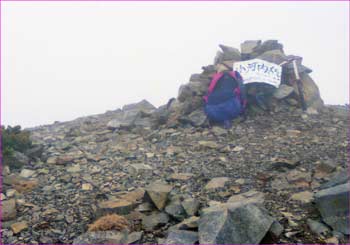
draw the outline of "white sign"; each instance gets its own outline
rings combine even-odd
[[[238,71],[241,75],[243,79],[243,83],[245,84],[257,82],[262,83],[267,83],[276,87],[278,87],[281,81],[282,67],[276,64],[268,62],[263,60],[257,59],[250,60],[239,62],[234,63],[233,70]]]

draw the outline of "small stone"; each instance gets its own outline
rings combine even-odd
[[[161,210],[165,207],[168,197],[169,194],[172,189],[172,186],[159,182],[154,182],[146,188],[146,192],[145,195],[146,199],[150,199],[156,207],[160,210]]]
[[[327,244],[339,244],[339,241],[337,237],[332,237],[325,240],[326,245]]]
[[[153,207],[154,206],[150,203],[146,202],[147,203],[143,203],[138,206],[136,210],[140,212],[145,212],[152,211]]]
[[[233,149],[234,152],[239,152],[244,150],[244,147],[239,146],[235,146]]]
[[[76,173],[81,171],[80,166],[81,165],[78,164],[74,165],[70,167],[67,168],[67,172],[72,173]]]
[[[180,202],[176,201],[171,203],[165,207],[165,212],[169,214],[171,216],[177,220],[181,221],[186,217],[186,213],[183,207]]]
[[[294,137],[299,137],[301,135],[301,131],[297,130],[288,130],[286,131],[287,135],[287,136]]]
[[[20,172],[20,177],[27,178],[31,177],[35,172],[35,171],[27,169],[22,169],[21,174]]]
[[[6,196],[9,198],[14,197],[16,194],[18,192],[14,189],[10,189],[6,191]]]
[[[200,141],[197,143],[201,146],[205,148],[214,149],[218,149],[219,145],[215,142],[213,141]]]
[[[214,190],[219,188],[223,188],[225,185],[227,181],[228,183],[229,179],[230,178],[224,177],[216,177],[218,178],[213,178],[205,187],[206,190]]]
[[[16,218],[17,212],[16,207],[16,203],[14,199],[9,199],[11,200],[6,200],[2,202],[2,220],[4,221],[8,221],[13,219]]]
[[[235,183],[242,185],[245,183],[245,179],[240,178],[240,179],[235,180]]]
[[[192,178],[193,176],[193,174],[189,173],[175,173],[170,176],[170,180],[174,180],[173,181],[175,180],[186,181]]]
[[[222,136],[227,135],[228,131],[226,129],[216,126],[214,126],[211,130],[214,134],[218,136]]]
[[[299,201],[303,203],[310,203],[313,199],[313,193],[312,193],[308,191],[306,191],[302,192],[296,193],[291,196],[291,200],[294,200]]]
[[[141,232],[133,232],[128,235],[128,239],[127,242],[128,244],[132,244],[140,242],[141,238],[142,239],[143,234],[142,230]]]
[[[277,221],[274,221],[271,226],[269,232],[276,238],[280,237],[280,236],[282,233],[284,229],[282,225]]]
[[[83,183],[82,186],[82,190],[93,190],[93,186],[89,183]]]
[[[196,216],[193,216],[184,220],[180,223],[174,226],[173,225],[173,229],[186,230],[190,229],[194,229],[198,228],[198,222],[200,218]]]
[[[317,221],[311,219],[307,219],[307,223],[311,231],[318,235],[323,235],[323,236],[327,235],[330,231],[330,229],[325,225]]]
[[[198,234],[197,232],[181,230],[174,230],[170,231],[167,237],[165,244],[195,244],[197,241],[198,243]]]
[[[255,203],[262,204],[264,201],[264,195],[262,192],[254,191],[256,190],[252,190],[238,195],[234,195],[228,199],[227,203],[239,203],[243,201],[243,202],[248,203]]]
[[[146,231],[151,231],[162,226],[163,226],[168,223],[169,219],[169,216],[165,213],[161,212],[163,213],[154,213],[148,216],[144,216],[142,220],[142,224]]]
[[[192,198],[187,198],[181,203],[184,209],[188,216],[192,216],[196,214],[199,208],[199,203],[196,199]]]
[[[281,84],[277,90],[275,91],[273,96],[278,99],[282,99],[287,97],[292,93],[294,92],[294,88],[292,86],[284,85],[286,84]]]
[[[146,153],[146,157],[148,158],[152,158],[156,155],[153,153]]]
[[[6,199],[6,197],[2,192],[0,195],[0,200],[2,201]]]
[[[27,223],[23,221],[24,222],[21,222],[15,223],[11,225],[11,228],[14,234],[20,233],[23,230],[27,229],[28,227]]]
[[[128,240],[128,233],[125,231],[120,232],[116,231],[99,231],[95,232],[87,232],[74,239],[73,244],[126,244]]]
[[[138,175],[146,173],[152,173],[153,169],[151,166],[144,164],[131,164],[128,168],[128,172],[132,175]]]
[[[306,111],[307,114],[310,115],[317,115],[318,113],[317,109],[310,107],[308,107]]]
[[[134,190],[125,194],[120,197],[121,199],[126,200],[132,203],[136,203],[136,202],[141,200],[144,197],[145,191],[143,188],[138,188]]]
[[[99,210],[97,212],[99,217],[105,214],[112,213],[123,215],[130,213],[133,209],[134,208],[134,204],[128,201],[124,200],[116,199],[117,200],[104,201],[99,203],[98,206]]]
[[[315,175],[313,175],[317,178],[322,178],[326,176],[335,171],[336,167],[333,163],[329,161],[325,161],[318,164],[315,169]]]
[[[55,156],[53,157],[49,157],[46,162],[48,163],[46,164],[56,164],[57,160],[57,157]]]

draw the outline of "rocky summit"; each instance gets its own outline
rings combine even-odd
[[[31,151],[16,154],[21,169],[3,166],[2,201],[2,244],[39,243],[49,244],[58,243],[70,244],[75,243],[93,244],[100,243],[204,244],[275,243],[349,243],[349,176],[347,170],[349,143],[347,128],[349,124],[349,106],[332,106],[324,105],[316,84],[310,76],[311,69],[298,62],[306,102],[308,107],[306,111],[301,110],[297,87],[293,81],[292,66],[283,67],[282,85],[274,91],[268,110],[261,108],[248,99],[248,107],[246,118],[237,118],[230,129],[225,129],[218,125],[208,126],[202,100],[213,73],[223,65],[231,66],[234,62],[257,58],[278,64],[291,58],[283,52],[283,45],[274,40],[262,41],[244,41],[239,49],[222,45],[212,64],[203,67],[201,73],[191,75],[189,82],[180,87],[178,97],[170,100],[166,105],[156,108],[145,100],[105,113],[28,129],[35,144]]]

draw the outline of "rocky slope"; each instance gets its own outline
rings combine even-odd
[[[174,243],[180,244],[211,243],[328,243],[349,242],[349,176],[347,172],[349,145],[347,126],[349,122],[349,107],[323,106],[316,85],[310,98],[305,94],[310,109],[304,113],[299,107],[295,90],[278,89],[282,97],[276,93],[270,111],[264,111],[250,104],[245,122],[240,118],[235,120],[231,129],[227,130],[218,126],[206,127],[205,116],[196,102],[200,97],[209,75],[206,67],[202,74],[193,75],[189,84],[180,89],[178,98],[159,108],[144,101],[102,114],[30,129],[32,139],[38,145],[27,156],[21,156],[23,167],[19,172],[7,167],[3,167],[2,210],[2,243]],[[256,49],[243,48],[239,58],[265,54],[267,48],[282,48],[275,42],[257,45]],[[236,51],[225,46],[214,62],[219,64],[235,57]],[[106,218],[106,214],[117,214],[127,219],[129,224],[127,229],[119,230],[126,224],[112,224],[123,219],[117,216]],[[93,231],[87,226],[98,220]],[[310,71],[304,67],[304,76]]]
[[[15,200],[17,213],[8,221],[2,223],[3,239],[4,243],[71,243],[87,230],[86,226],[105,213],[111,212],[125,215],[132,225],[129,232],[136,235],[137,243],[165,243],[171,229],[186,218],[195,219],[190,225],[183,225],[182,229],[198,232],[197,219],[191,216],[201,217],[205,208],[237,199],[241,203],[242,194],[248,193],[245,198],[256,198],[258,203],[267,209],[270,218],[280,223],[284,229],[276,241],[283,243],[303,243],[326,242],[328,238],[346,239],[341,233],[333,232],[323,223],[325,231],[319,235],[312,231],[308,224],[313,220],[320,223],[322,219],[314,203],[315,199],[314,194],[333,176],[345,171],[348,158],[349,142],[347,138],[348,110],[326,107],[317,115],[305,115],[298,109],[276,113],[249,116],[245,122],[236,121],[231,130],[225,130],[219,127],[209,128],[180,127],[175,129],[164,127],[154,130],[108,130],[105,123],[89,118],[43,127],[32,131],[33,138],[44,145],[44,153],[41,160],[25,166],[20,175],[13,173],[4,175],[3,200]],[[168,195],[155,198],[155,202],[144,196],[144,189],[160,180],[168,186],[164,192]],[[13,224],[22,223],[23,229],[16,233]],[[189,212],[180,205],[187,199]],[[154,192],[161,192],[161,188],[156,186]],[[260,236],[265,237],[266,230]],[[184,236],[176,234],[172,236]]]

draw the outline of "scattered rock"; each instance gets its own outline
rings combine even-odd
[[[310,203],[313,199],[313,193],[312,193],[308,191],[306,191],[302,192],[296,193],[291,196],[291,200],[294,200],[299,201],[303,203]]]
[[[132,175],[139,175],[145,173],[152,173],[153,169],[151,166],[144,164],[131,164],[128,169],[128,172]]]
[[[192,198],[188,198],[183,201],[182,202],[181,204],[185,211],[188,216],[192,216],[196,215],[197,212],[199,208],[199,203],[196,199]]]
[[[6,191],[6,195],[9,199],[10,198],[15,196],[17,192],[15,189],[9,189]]]
[[[6,200],[2,202],[2,220],[4,221],[8,221],[16,218],[17,212],[16,208],[16,204],[15,199],[9,199],[11,200]]]
[[[128,235],[128,239],[127,242],[128,244],[132,244],[136,243],[136,244],[141,241],[143,234],[142,230],[141,232],[133,232]]]
[[[199,240],[200,244],[240,244],[245,243],[258,244],[263,238],[269,230],[274,220],[268,215],[266,211],[252,204],[241,203],[227,204],[226,205],[214,206],[203,210],[203,212],[199,221]]]
[[[283,84],[282,83],[276,91],[275,90],[274,97],[277,99],[283,99],[287,97],[294,92],[294,88],[290,86]]]
[[[327,235],[330,231],[330,229],[325,225],[317,221],[311,219],[307,219],[307,223],[311,231],[318,235],[322,235],[323,236]]]
[[[14,234],[17,234],[24,230],[26,230],[28,228],[28,224],[27,223],[23,221],[24,222],[21,222],[15,223],[11,225],[11,228]]]
[[[193,176],[193,174],[189,173],[175,173],[170,176],[170,180],[177,181],[175,180],[186,181],[192,178]]]
[[[238,203],[243,201],[247,203],[255,203],[262,204],[264,201],[264,194],[260,192],[253,190],[237,195],[234,195],[229,198],[227,202],[228,203]]]
[[[225,177],[216,177],[218,178],[213,178],[205,187],[206,190],[214,190],[219,188],[223,188],[225,185],[229,180],[229,178]]]
[[[131,212],[134,208],[134,204],[128,201],[124,200],[116,199],[117,200],[112,200],[100,202],[98,205],[99,209],[97,212],[98,214],[98,216],[103,216],[102,215],[111,213],[120,214],[127,214]]]
[[[146,188],[146,192],[145,193],[146,199],[150,199],[156,207],[160,210],[161,210],[165,207],[168,197],[169,194],[172,189],[172,186],[157,182],[154,182]]]
[[[81,171],[80,166],[81,165],[78,164],[74,165],[70,167],[67,168],[67,172],[72,173],[76,173]]]
[[[186,217],[186,213],[185,210],[181,204],[180,201],[174,201],[165,207],[165,212],[169,214],[169,215],[177,220],[181,221]]]
[[[316,205],[322,216],[324,222],[331,226],[334,230],[339,231],[347,235],[350,234],[349,201],[350,183],[340,185],[336,186],[326,189],[320,191],[315,194],[315,199]]]
[[[96,232],[87,232],[74,239],[73,244],[126,244],[128,241],[128,233],[125,231],[121,232],[113,231],[100,231]]]
[[[198,224],[199,218],[200,217],[194,216],[191,217],[184,220],[180,223],[174,226],[173,225],[173,229],[186,230],[192,230],[198,228]]]
[[[93,190],[93,186],[89,183],[83,183],[82,186],[82,190],[88,191],[89,190]]]
[[[196,244],[197,241],[198,243],[198,234],[197,232],[182,230],[171,230],[168,235],[165,243],[168,244]]]
[[[198,142],[199,146],[201,146],[205,148],[213,149],[217,149],[219,147],[217,143],[213,141],[200,141]]]
[[[155,229],[160,227],[168,223],[169,219],[169,216],[165,213],[161,212],[161,213],[156,212],[148,216],[144,216],[142,220],[142,225],[145,229],[147,231],[155,230]]]
[[[20,175],[20,177],[27,178],[31,177],[35,172],[35,171],[27,169],[22,169]]]

